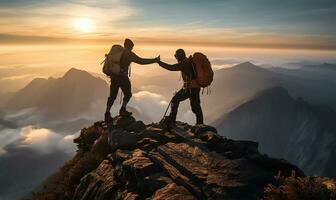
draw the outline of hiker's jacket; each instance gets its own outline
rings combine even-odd
[[[142,58],[138,56],[133,52],[127,49],[125,49],[122,55],[120,62],[121,70],[121,74],[123,75],[127,75],[129,68],[129,67],[132,62],[143,65],[147,64],[151,64],[156,62],[156,59],[150,59]]]
[[[193,84],[195,83],[191,80],[195,80],[196,78],[196,73],[192,65],[191,60],[187,58],[187,59],[184,60],[178,63],[172,65],[165,63],[161,61],[158,62],[159,65],[164,68],[171,71],[181,71],[183,82],[184,80],[184,87],[198,88],[200,86]]]

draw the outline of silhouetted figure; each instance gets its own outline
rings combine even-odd
[[[159,61],[159,57],[155,58],[149,59],[142,58],[138,56],[132,51],[134,44],[130,39],[125,39],[124,44],[124,48],[120,58],[119,66],[120,64],[120,72],[116,73],[111,73],[110,78],[111,76],[110,95],[108,99],[107,104],[105,115],[105,121],[109,121],[111,118],[110,110],[117,96],[120,87],[124,95],[123,102],[119,114],[125,116],[133,114],[125,109],[129,101],[132,96],[131,87],[131,83],[128,76],[129,67],[132,62],[143,65],[155,63]]]
[[[171,71],[181,71],[183,82],[184,80],[183,86],[174,96],[171,101],[171,111],[168,117],[167,125],[172,126],[175,124],[179,103],[189,98],[192,111],[196,116],[196,124],[203,124],[203,114],[201,106],[200,97],[200,86],[191,81],[196,79],[196,73],[191,61],[192,60],[187,58],[184,49],[178,49],[175,54],[175,58],[177,59],[178,63],[173,65],[170,65],[161,61],[158,62],[159,65],[164,68]]]

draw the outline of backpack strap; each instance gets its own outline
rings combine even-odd
[[[195,68],[195,64],[193,62],[193,58],[191,54],[188,59],[191,64],[193,71],[195,76],[197,76],[196,69]]]
[[[124,68],[120,65],[122,58],[123,60],[123,58],[125,54],[126,49],[124,49],[121,56],[120,55],[120,59],[119,64],[121,68]],[[128,68],[128,72],[126,74],[129,76],[127,77],[131,77],[131,65],[129,65]]]
[[[101,65],[106,62],[108,54],[105,54],[105,58],[104,59],[100,64]]]

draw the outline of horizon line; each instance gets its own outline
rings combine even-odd
[[[200,40],[196,41],[185,39],[155,38],[135,37],[131,38],[137,43],[149,45],[168,45],[166,46],[175,45],[200,46],[216,47],[223,48],[246,48],[269,49],[280,49],[297,50],[311,50],[332,51],[336,51],[336,44],[332,42],[325,44],[292,44],[277,42],[279,43],[265,43],[263,44],[255,42],[241,42],[219,41]],[[10,34],[0,34],[0,44],[7,45],[43,45],[50,44],[48,45],[63,44],[86,45],[104,45],[118,43],[122,43],[123,41],[122,37],[117,38],[98,39],[100,38],[83,38],[61,37],[37,36],[12,35]]]

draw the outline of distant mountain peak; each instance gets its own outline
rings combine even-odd
[[[241,63],[241,65],[251,65],[256,66],[254,64],[249,61]]]
[[[75,68],[72,68],[66,72],[63,77],[63,78],[68,77],[72,77],[70,78],[77,77],[87,76],[94,77],[91,74],[86,71]]]
[[[245,70],[261,70],[265,71],[267,70],[254,64],[248,61],[246,62],[244,62],[236,65],[231,68]]]
[[[279,86],[275,86],[275,87],[270,88],[260,92],[255,95],[257,96],[254,97],[249,101],[245,103],[245,106],[251,106],[253,107],[258,105],[259,106],[264,105],[265,102],[269,102],[267,104],[271,103],[273,105],[284,105],[293,104],[295,101],[296,100],[292,97],[290,95],[287,89],[284,88]]]
[[[75,117],[89,109],[93,102],[107,98],[106,97],[106,92],[108,87],[105,81],[100,78],[98,78],[85,71],[74,68],[72,68],[66,72],[63,77],[59,78],[40,79],[42,78],[35,79],[24,88],[14,94],[8,102],[7,107],[14,110],[19,110],[25,108],[34,107],[38,109],[47,110],[43,113],[54,118],[63,117],[61,118],[70,117],[68,118]]]
[[[258,67],[249,61],[246,62],[241,63],[237,65],[236,66],[236,67],[240,66],[241,67]]]
[[[39,85],[43,84],[48,80],[44,78],[36,78],[34,79],[25,86],[24,88],[28,88],[35,87]]]
[[[223,117],[218,119],[214,124],[218,124],[222,122],[224,118],[224,117],[237,114],[249,112],[249,110],[258,109],[262,110],[263,108],[271,106],[275,106],[279,108],[285,105],[285,107],[289,105],[291,105],[295,103],[295,99],[293,99],[285,88],[279,86],[275,86],[257,93],[252,97],[231,111],[230,113],[223,115]]]

